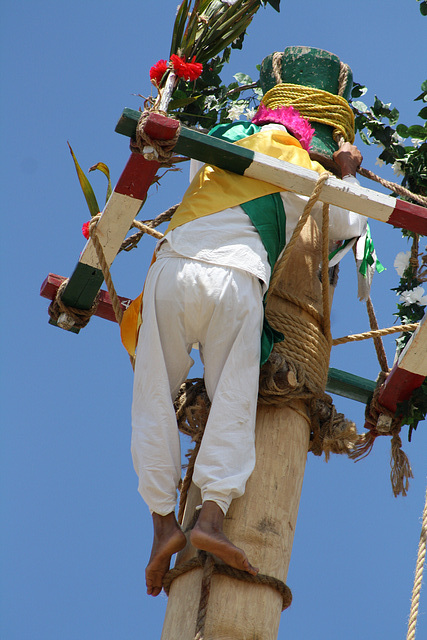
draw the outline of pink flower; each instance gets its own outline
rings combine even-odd
[[[82,232],[85,238],[88,239],[89,239],[90,235],[89,230],[90,222],[91,222],[90,220],[83,224],[82,228]]]
[[[186,62],[184,58],[180,58],[177,54],[172,54],[170,59],[172,63],[174,70],[178,76],[187,80],[193,81],[197,79],[201,74],[203,70],[203,64],[195,62],[195,55],[191,62]]]
[[[150,72],[150,79],[155,81],[159,85],[168,67],[168,62],[165,60],[159,60],[156,64],[151,67]]]

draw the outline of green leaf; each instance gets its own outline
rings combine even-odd
[[[423,16],[427,16],[427,3],[426,1],[422,1],[420,5],[420,11]]]
[[[94,192],[88,180],[77,161],[74,153],[68,141],[67,141],[74,163],[78,177],[80,185],[87,203],[90,213],[92,217],[98,214],[100,211]]]
[[[390,113],[388,117],[390,124],[395,125],[397,122],[399,118],[399,111],[395,108],[393,108]]]
[[[372,144],[369,140],[365,133],[364,132],[360,132],[359,135],[362,140],[366,145],[370,145]]]
[[[396,133],[397,131],[398,135],[405,139],[409,137],[409,131],[407,126],[403,124],[399,124],[396,128]]]
[[[181,47],[183,34],[188,13],[188,0],[183,0],[178,10],[174,25],[173,32],[171,47],[170,51],[170,55],[177,53],[179,48]]]
[[[427,135],[427,127],[425,127],[418,125],[413,125],[408,128],[409,135],[412,137],[420,139],[424,139]]]
[[[368,108],[363,102],[359,101],[353,101],[352,104],[353,107],[359,111],[363,113],[368,112],[369,109]]]
[[[233,77],[241,84],[252,84],[253,80],[252,79],[249,75],[242,73],[236,73]]]
[[[423,92],[427,92],[427,80],[426,80],[421,84],[421,88]]]
[[[427,119],[427,107],[423,107],[417,115],[423,119]]]
[[[108,167],[105,163],[99,162],[96,164],[89,168],[89,172],[96,170],[100,171],[107,177],[108,183],[105,202],[107,203],[107,202],[111,195],[112,191],[112,189],[110,177],[110,172]]]
[[[352,89],[351,94],[352,98],[357,98],[363,96],[367,91],[367,87],[355,82]]]
[[[172,99],[169,103],[168,108],[168,110],[174,110],[188,105],[194,102],[201,97],[198,95],[196,96],[195,96],[183,98]]]

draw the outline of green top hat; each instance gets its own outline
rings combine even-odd
[[[302,46],[286,47],[284,52],[271,54],[262,61],[260,73],[260,85],[264,93],[263,103],[270,108],[292,105],[304,116],[308,118],[315,131],[311,146],[310,156],[328,168],[334,169],[332,157],[338,146],[336,138],[341,136],[353,143],[354,137],[354,118],[348,102],[353,84],[352,70],[335,55],[325,50]]]

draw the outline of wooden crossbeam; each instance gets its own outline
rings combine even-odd
[[[414,390],[421,386],[427,375],[427,320],[425,315],[420,324],[403,350],[388,376],[380,393],[378,399],[380,403],[391,411],[395,412],[398,404],[410,398]]]
[[[318,178],[316,172],[250,150],[187,128],[182,127],[174,152],[208,163],[235,173],[267,182],[288,190],[307,196],[311,195]],[[325,183],[322,190],[321,200],[383,222],[422,234],[427,236],[427,208],[406,202],[367,188],[350,184],[332,176]],[[140,117],[140,112],[130,109],[125,109],[116,127],[116,132],[134,138],[136,125]],[[148,119],[158,123],[162,116],[154,114]]]
[[[131,154],[123,172],[103,211],[97,226],[97,233],[102,245],[107,264],[111,265],[134,219],[138,213],[160,165],[155,161],[147,161],[141,154]],[[82,309],[90,309],[104,279],[92,240],[89,239],[62,295],[62,301],[67,306]],[[64,322],[63,328],[78,332],[71,323]],[[57,324],[54,320],[50,320],[51,324]]]
[[[40,296],[53,301],[59,288],[66,278],[55,274],[49,273],[48,275],[41,285]],[[93,314],[99,317],[111,321],[116,322],[116,318],[108,291],[100,289],[99,294],[99,302],[95,313]],[[123,311],[126,310],[133,300],[118,295]]]
[[[198,159],[238,174],[262,180],[304,195],[311,195],[318,176],[317,172],[310,171],[182,127],[175,149],[177,153]],[[143,203],[160,165],[157,161],[148,161],[140,154],[132,154],[98,222],[97,230],[108,265],[111,265],[134,219]],[[372,190],[345,183],[331,176],[325,184],[322,193],[322,200],[385,222],[427,235],[427,208],[401,201]],[[409,398],[413,390],[421,385],[426,375],[427,323],[423,321],[402,354],[389,376],[380,397],[380,403],[394,411],[398,403]],[[62,295],[62,299],[65,305],[82,309],[90,309],[103,281],[103,277],[92,241],[89,239]],[[365,403],[372,391],[373,382],[330,368],[327,390]],[[152,139],[173,139],[178,123],[166,117],[152,114],[146,124],[146,131]],[[133,138],[140,113],[126,108],[116,128],[119,133]],[[42,286],[41,295],[52,299],[63,279],[50,274]],[[96,315],[114,320],[107,291],[101,293],[101,300]],[[77,332],[70,322],[65,322],[63,328]],[[121,298],[124,309],[129,303],[129,299]]]

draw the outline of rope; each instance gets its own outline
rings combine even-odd
[[[376,350],[377,356],[381,371],[388,372],[389,370],[387,359],[385,351],[382,340],[376,332],[379,331],[379,328],[374,309],[370,296],[366,301],[366,306],[368,314],[371,330],[373,334],[373,338],[374,344]]]
[[[271,295],[275,290],[285,268],[288,262],[293,249],[313,207],[318,200],[324,184],[331,175],[327,172],[323,172],[319,177],[317,181],[312,194],[309,199],[288,243],[281,258],[275,265],[267,293],[267,302]]]
[[[324,202],[322,212],[322,267],[321,271],[322,291],[323,321],[323,332],[328,344],[328,350],[329,354],[332,345],[332,341],[330,319],[329,279],[329,205]],[[328,353],[327,363],[329,363],[329,355]]]
[[[350,342],[361,341],[367,339],[374,338],[377,336],[383,336],[392,334],[398,332],[407,332],[414,331],[419,325],[419,323],[411,323],[404,325],[397,325],[393,327],[386,328],[364,332],[357,334],[348,335],[340,338],[332,339],[332,345],[334,346]]]
[[[401,196],[406,197],[415,201],[422,206],[427,207],[427,197],[422,196],[414,193],[407,189],[402,186],[379,177],[374,173],[362,167],[357,170],[360,175],[375,181],[379,183],[388,189],[396,193]]]
[[[294,304],[310,315],[322,328],[310,321],[291,313],[276,311],[273,319],[267,304],[266,312],[267,318],[276,328],[287,326],[285,341],[275,345],[275,352],[278,357],[275,363],[264,369],[261,375],[259,399],[262,403],[275,405],[288,404],[290,398],[308,399],[314,396],[319,398],[324,392],[326,382],[331,342],[329,312],[328,238],[328,205],[323,206],[322,261],[322,294],[323,316],[312,305],[306,304],[297,297],[279,290],[277,286],[281,278],[302,230],[315,204],[319,199],[324,184],[331,174],[323,172],[320,176],[280,260],[275,265],[267,294],[267,303],[272,294]],[[291,386],[277,379],[276,374],[285,368],[291,371],[296,382]],[[311,357],[306,357],[308,349]]]
[[[199,603],[195,634],[195,640],[203,640],[208,605],[211,585],[211,580],[214,572],[215,566],[214,560],[211,554],[207,554],[204,564],[200,598]]]
[[[92,240],[103,275],[111,301],[117,323],[120,327],[123,316],[123,309],[119,298],[116,292],[111,276],[108,264],[104,254],[102,245],[96,233],[96,227],[101,216],[101,212],[91,219],[89,226],[89,234]],[[135,357],[130,355],[130,360],[133,370],[135,366]]]
[[[49,306],[48,311],[50,318],[60,325],[60,315],[65,314],[73,321],[69,324],[77,329],[83,329],[88,323],[93,314],[95,313],[99,302],[99,293],[96,297],[90,309],[81,309],[65,305],[62,299],[63,293],[70,279],[67,279],[62,282],[57,291],[54,299]]]
[[[212,556],[204,552],[199,552],[197,556],[167,572],[163,579],[163,587],[167,595],[169,594],[172,582],[180,576],[188,572],[202,567],[205,569],[202,581],[202,590],[200,599],[195,638],[202,639],[204,631],[204,624],[206,619],[207,601],[209,595],[211,579],[214,574],[218,574],[242,581],[247,583],[267,586],[279,592],[282,598],[282,611],[289,607],[292,601],[292,594],[290,588],[282,581],[276,578],[262,574],[252,575],[247,572],[236,569],[225,564],[215,562]]]
[[[172,206],[152,220],[148,221],[146,225],[151,230],[166,221],[170,220],[177,209],[180,203]],[[125,239],[120,247],[119,252],[123,250],[128,251],[136,247],[140,240],[144,236],[145,231],[141,229],[141,230]]]
[[[262,101],[267,108],[274,109],[285,106],[293,106],[302,116],[307,118],[312,122],[316,122],[332,127],[334,139],[342,135],[346,141],[354,142],[354,114],[348,103],[344,98],[322,90],[297,84],[285,83],[278,83],[263,96]]]
[[[100,267],[110,295],[112,305],[117,322],[120,327],[123,315],[123,310],[119,299],[114,287],[109,269],[109,267],[104,254],[102,245],[96,233],[96,227],[101,216],[101,212],[91,219],[89,226],[89,234],[92,240],[97,256]]]
[[[284,53],[285,52],[275,52],[273,55],[272,61],[272,65],[273,71],[277,85],[282,83],[281,73],[282,69],[282,57]]]
[[[155,160],[162,164],[169,162],[171,155],[179,137],[181,126],[180,122],[173,138],[169,140],[162,140],[152,139],[145,133],[145,125],[148,118],[152,113],[158,113],[162,115],[167,116],[166,112],[159,110],[152,109],[150,110],[145,110],[141,115],[136,128],[136,145],[147,160]]]
[[[414,640],[416,628],[420,596],[423,577],[423,569],[426,555],[427,533],[427,490],[422,519],[421,531],[416,564],[414,583],[412,594],[410,613],[408,624],[407,640]]]
[[[350,68],[348,64],[341,62],[340,63],[340,70],[338,82],[338,96],[343,96],[346,88],[350,71]]]
[[[138,228],[141,233],[145,233],[157,239],[162,239],[164,236],[164,234],[141,222],[137,220],[134,220],[131,226],[131,228]]]

